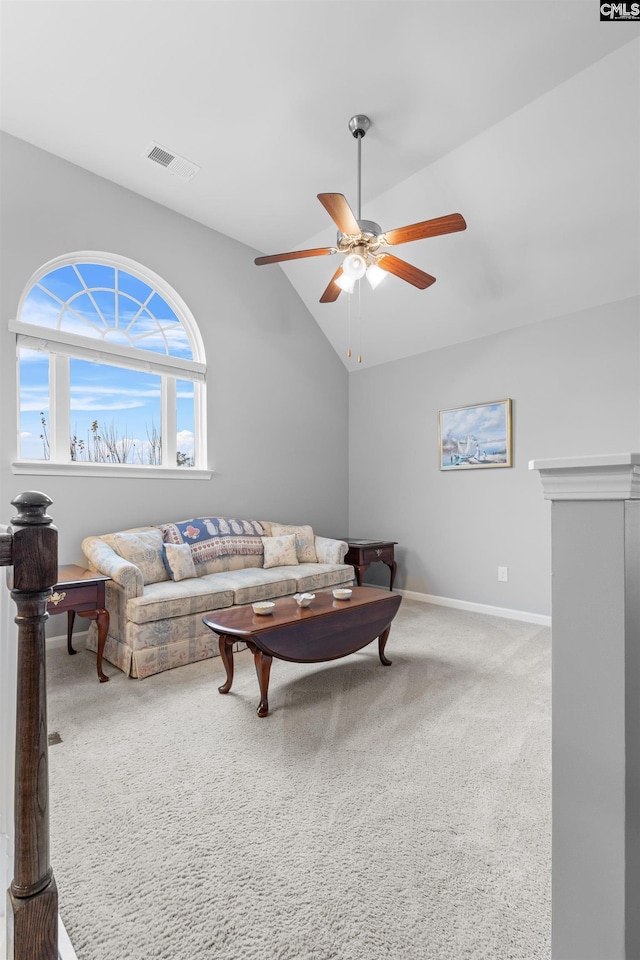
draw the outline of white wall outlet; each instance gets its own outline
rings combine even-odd
[[[508,568],[504,566],[498,566],[498,581],[504,582],[508,582]]]

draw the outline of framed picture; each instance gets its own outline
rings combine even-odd
[[[441,470],[454,470],[480,468],[512,467],[511,399],[497,401],[455,408],[439,412],[439,453]]]

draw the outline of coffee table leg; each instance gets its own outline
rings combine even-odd
[[[272,657],[255,647],[253,647],[254,661],[260,689],[261,699],[257,711],[257,715],[262,718],[268,715],[268,689]]]
[[[390,629],[390,624],[384,632],[380,635],[378,639],[379,653],[380,660],[383,665],[390,665],[393,663],[384,654],[386,643],[389,635]]]
[[[233,639],[229,638],[224,635],[219,635],[219,650],[222,662],[225,667],[227,677],[225,683],[218,688],[219,693],[224,694],[229,692],[232,685],[234,674],[233,643]]]

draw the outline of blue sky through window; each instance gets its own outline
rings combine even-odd
[[[119,267],[96,263],[79,263],[60,266],[39,279],[24,300],[19,319],[24,323],[82,336],[99,346],[100,341],[112,347],[132,347],[152,353],[193,360],[193,352],[186,330],[168,302],[149,283]],[[69,363],[69,412],[71,456],[80,460],[93,460],[98,436],[112,440],[111,458],[129,463],[157,463],[162,419],[162,378],[159,374],[119,366],[116,355],[112,364],[70,357]],[[47,459],[50,428],[49,395],[49,353],[21,347],[19,353],[20,403],[20,456],[29,459]],[[180,464],[194,465],[194,383],[176,379],[177,452]]]
[[[43,416],[47,425],[49,421],[49,363],[47,354],[22,348],[19,352],[20,406],[20,456],[29,459],[48,460],[48,446],[43,435],[43,426],[41,421]]]
[[[84,336],[93,339],[109,338],[113,330],[119,330],[118,342],[144,350],[187,359],[194,359],[188,336],[178,317],[163,297],[146,283],[123,270],[104,265],[80,263],[75,267],[68,265],[53,270],[38,281],[25,300],[20,317],[21,321]]]
[[[117,434],[120,439],[128,438],[130,447],[126,462],[149,463],[151,438],[161,434],[161,388],[159,375],[77,359],[70,359],[70,439],[75,438],[77,459],[94,459],[88,455],[95,435],[91,425],[98,420],[100,436]],[[20,456],[29,459],[49,459],[43,430],[49,433],[49,357],[46,353],[22,348],[20,352]],[[178,379],[176,386],[177,450],[189,460],[194,458],[194,383]]]

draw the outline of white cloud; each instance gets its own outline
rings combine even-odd
[[[24,304],[19,319],[21,322],[35,324],[44,327],[55,329],[57,326],[60,309],[60,305],[49,299],[45,300],[42,294],[40,294],[38,303],[31,299],[27,299]]]
[[[181,452],[186,454],[189,456],[193,456],[195,444],[194,443],[194,434],[188,430],[182,430],[177,432],[177,449]]]
[[[144,407],[144,402],[139,402],[129,401],[123,398],[121,401],[113,401],[111,402],[100,400],[94,397],[86,396],[84,397],[76,396],[71,399],[70,406],[70,410],[95,412],[100,411],[109,411],[135,409]]]

